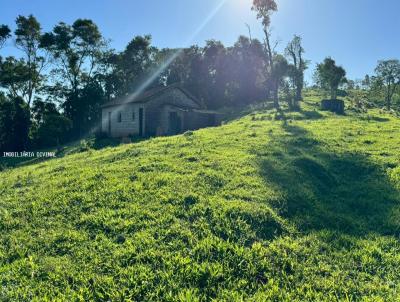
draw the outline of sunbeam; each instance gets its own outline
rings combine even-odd
[[[156,79],[179,57],[183,50],[183,49],[178,50],[168,57],[134,92],[127,96],[125,102],[116,108],[116,112],[121,109],[128,103],[136,98],[146,90],[154,81]],[[184,45],[190,45],[194,40],[202,31],[221,9],[228,0],[220,0],[210,13],[207,16],[203,21],[189,37],[186,41]],[[91,134],[91,133],[95,133],[101,129],[102,125],[105,121],[106,117],[102,117],[100,124],[93,128],[87,136]]]

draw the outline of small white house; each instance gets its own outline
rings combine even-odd
[[[129,96],[122,98],[116,99],[102,106],[102,132],[107,134],[112,137],[123,137],[132,136],[145,137],[167,135],[174,135],[189,130],[193,130],[209,126],[215,126],[218,122],[217,120],[218,114],[214,112],[201,110],[199,102],[184,89],[177,85],[155,88],[135,97]]]

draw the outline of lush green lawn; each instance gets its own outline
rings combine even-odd
[[[0,172],[0,301],[398,301],[400,297],[400,119],[374,111],[341,117],[317,111],[314,102],[315,98],[310,97],[299,113],[286,114],[286,119],[273,111],[259,111],[217,128],[207,129],[174,137],[152,139],[144,142],[96,151],[92,150],[24,167]]]

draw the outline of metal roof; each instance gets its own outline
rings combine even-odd
[[[172,89],[177,89],[181,91],[189,98],[193,101],[200,106],[199,102],[190,93],[180,86],[175,84],[176,85],[163,86],[150,89],[142,93],[137,95],[133,94],[115,99],[102,105],[102,108],[109,107],[118,106],[126,104],[135,103],[146,103],[152,100],[152,98],[165,92]]]

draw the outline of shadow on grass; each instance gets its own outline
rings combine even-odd
[[[390,120],[391,119],[387,118],[376,116],[369,116],[362,119],[374,122],[389,122]]]
[[[303,111],[303,110],[299,112],[304,116],[304,119],[315,120],[324,118],[324,117],[320,112],[316,111]]]
[[[345,152],[338,154],[330,151],[304,129],[296,126],[291,125],[284,127],[287,135],[274,138],[272,143],[267,146],[268,152],[261,151],[258,161],[260,172],[267,184],[271,185],[284,194],[284,199],[277,210],[280,214],[294,223],[301,232],[326,229],[343,233],[360,236],[372,232],[386,235],[399,233],[399,224],[393,215],[393,208],[400,202],[400,193],[392,184],[383,170],[363,155]]]
[[[92,148],[96,150],[99,150],[110,147],[116,147],[120,145],[121,144],[121,140],[120,139],[110,138],[102,138],[100,139],[96,138],[89,144],[89,148]]]
[[[264,113],[274,110],[274,106],[272,101],[264,101],[266,102],[254,103],[255,104],[239,107],[233,107],[228,110],[224,112],[224,116],[223,119],[224,123],[228,123],[239,119],[244,117],[248,115],[255,115],[255,112]]]

